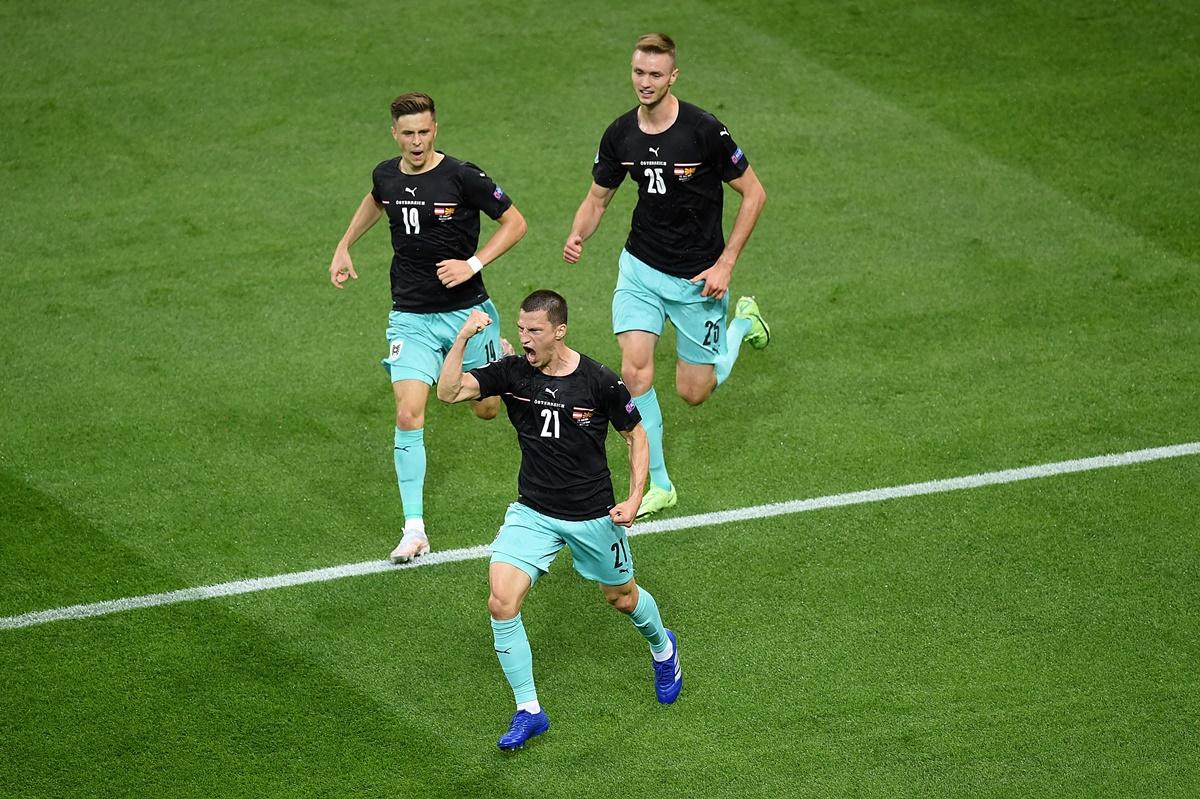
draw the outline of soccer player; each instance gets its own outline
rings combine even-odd
[[[511,504],[491,549],[489,606],[495,649],[518,706],[507,731],[497,742],[501,750],[513,750],[550,728],[547,715],[540,705],[534,685],[531,650],[521,616],[522,605],[534,582],[547,570],[564,544],[571,549],[575,569],[585,578],[599,583],[607,602],[629,617],[651,648],[657,701],[666,704],[674,702],[683,686],[675,634],[664,627],[655,599],[635,582],[633,558],[625,529],[633,523],[647,475],[647,443],[637,410],[624,386],[613,371],[566,346],[567,304],[558,293],[539,289],[522,301],[517,325],[523,352],[463,373],[461,359],[471,340],[493,324],[489,315],[473,310],[443,364],[436,394],[447,403],[501,395],[517,435],[522,457],[518,480],[519,499]],[[630,475],[629,496],[616,504],[605,449],[605,440],[609,423],[624,437],[629,447]]]
[[[632,80],[639,105],[616,119],[603,134],[593,167],[593,184],[577,211],[563,250],[564,261],[578,263],[586,240],[595,232],[614,193],[627,175],[639,186],[629,234],[619,260],[619,273],[612,304],[613,325],[622,353],[622,376],[641,414],[649,442],[651,486],[642,501],[638,517],[676,505],[678,493],[667,472],[664,456],[662,412],[653,386],[655,349],[667,318],[677,330],[676,389],[688,405],[702,404],[729,376],[744,340],[757,350],[767,346],[771,335],[753,296],[738,299],[733,320],[726,326],[730,277],[767,197],[746,156],[717,117],[675,97],[671,90],[679,74],[674,41],[662,33],[640,36],[632,56]],[[723,182],[727,182],[742,198],[728,241],[722,229]]]
[[[405,562],[430,551],[423,515],[423,492],[426,469],[424,415],[429,388],[438,376],[443,356],[472,309],[497,316],[479,272],[514,246],[526,234],[526,222],[509,197],[479,167],[436,150],[437,123],[434,100],[424,93],[401,94],[391,103],[392,133],[401,154],[374,167],[373,186],[361,202],[334,253],[328,272],[336,289],[357,275],[348,249],[386,213],[389,221],[393,251],[390,274],[393,305],[387,331],[388,355],[381,361],[392,382],[395,404],[394,462],[405,520],[402,538],[389,557],[394,562]],[[473,342],[465,357],[470,368],[499,359],[506,344],[494,329]],[[500,224],[482,248],[478,248],[481,211]],[[492,420],[499,412],[498,398],[473,403],[476,416]]]

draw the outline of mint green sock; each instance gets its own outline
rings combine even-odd
[[[537,697],[534,683],[531,650],[521,616],[519,612],[512,620],[503,620],[491,619],[495,650],[502,669],[514,695],[517,704],[536,701]]]
[[[405,519],[418,519],[423,517],[423,488],[426,471],[426,453],[423,436],[423,428],[407,431],[396,428],[394,440],[395,444],[394,461]]]
[[[717,384],[719,387],[730,374],[737,359],[743,339],[749,332],[751,328],[751,320],[744,318],[734,318],[730,323],[727,329],[726,335],[727,346],[726,351],[715,364]]]
[[[663,449],[663,419],[655,389],[651,388],[646,393],[632,398],[641,416],[643,426],[646,432],[649,446],[650,461],[649,465],[651,484],[667,491],[671,491],[672,483],[666,470]]]
[[[630,616],[636,628],[650,644],[652,651],[661,653],[668,645],[668,640],[663,622],[656,602],[652,595],[642,587],[638,586],[639,597],[636,605]]]

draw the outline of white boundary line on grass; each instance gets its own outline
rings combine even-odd
[[[1182,444],[1038,465],[959,477],[695,515],[636,524],[629,535],[644,535],[879,501],[961,490],[1200,454],[1200,442]],[[57,621],[80,619],[143,608],[229,596],[381,572],[401,570],[488,557],[491,551],[486,545],[432,553],[408,564],[394,565],[385,560],[371,561],[140,596],[58,608],[0,618],[0,629],[14,629]]]

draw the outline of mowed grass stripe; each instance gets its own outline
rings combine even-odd
[[[1200,441],[1181,444],[1050,463],[896,486],[682,517],[639,524],[630,535],[645,535],[838,507],[975,488],[1200,454]],[[356,576],[483,558],[490,553],[489,547],[483,545],[434,553],[407,564],[395,565],[385,560],[370,561],[140,596],[45,610],[0,618],[0,629],[14,629],[52,622],[93,617],[131,610],[235,595]]]

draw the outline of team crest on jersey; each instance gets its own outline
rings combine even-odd
[[[680,182],[686,182],[694,176],[698,168],[699,163],[690,163],[686,164],[676,164],[674,168],[674,175],[678,178]]]
[[[433,211],[435,217],[440,221],[446,221],[452,219],[456,209],[456,204],[442,203],[434,203]]]
[[[581,426],[586,426],[590,425],[594,411],[593,409],[574,407],[572,413],[572,420],[577,424]]]

